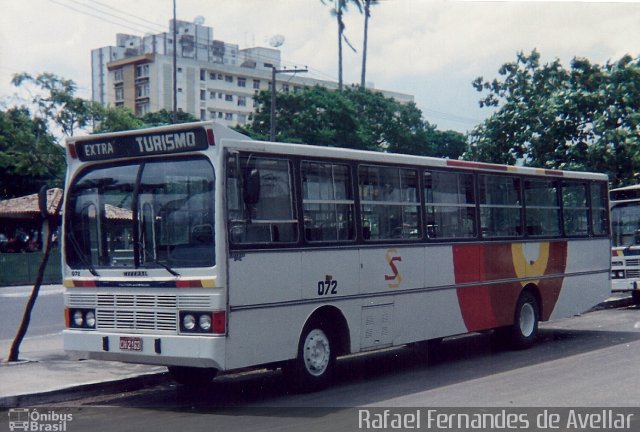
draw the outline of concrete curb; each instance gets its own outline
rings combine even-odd
[[[169,381],[171,379],[168,372],[163,372],[155,373],[151,372],[146,374],[114,380],[73,385],[62,388],[40,393],[25,394],[0,397],[0,409],[57,403],[62,402],[71,402],[76,399],[105,392],[111,390],[128,391],[132,391],[140,389],[144,387],[156,385]],[[69,393],[76,393],[73,398],[69,398]]]

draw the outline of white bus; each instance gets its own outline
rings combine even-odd
[[[519,347],[531,346],[538,332],[538,322],[578,314],[601,302],[610,292],[610,252],[607,177],[601,174],[566,172],[315,146],[254,141],[214,123],[204,122],[69,139],[67,187],[65,194],[63,248],[66,320],[64,347],[80,357],[167,366],[178,383],[209,381],[216,373],[254,367],[279,367],[301,388],[316,389],[328,384],[338,356],[493,329]]]
[[[634,303],[640,304],[640,184],[610,190],[611,208],[612,242],[612,292],[631,292]]]

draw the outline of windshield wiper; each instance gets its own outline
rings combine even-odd
[[[86,267],[93,276],[99,277],[99,275],[95,268],[87,257],[81,249],[77,240],[74,235],[73,231],[69,231],[67,239],[68,238],[72,246],[78,257],[81,261]]]
[[[142,250],[145,255],[145,256],[150,258],[152,262],[160,266],[166,270],[171,274],[174,276],[179,276],[181,275],[166,264],[160,261],[152,254],[147,250],[141,242],[138,242],[138,247]]]

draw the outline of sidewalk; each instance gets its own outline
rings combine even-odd
[[[31,403],[45,403],[54,401],[67,390],[90,390],[108,383],[114,384],[132,380],[159,377],[166,373],[166,368],[162,367],[89,360],[72,360],[62,349],[62,334],[55,334],[24,339],[20,352],[20,361],[13,363],[5,362],[11,346],[11,341],[0,341],[0,409],[27,405]]]
[[[96,391],[110,385],[124,387],[126,383],[140,385],[146,382],[160,382],[166,379],[166,368],[162,367],[89,360],[77,361],[70,358],[62,349],[62,334],[56,334],[27,338],[22,342],[20,354],[21,362],[7,363],[6,358],[10,349],[11,341],[0,341],[0,409],[66,400],[65,391],[74,390]],[[615,294],[597,308],[608,308],[619,307],[631,304],[630,297],[623,294]]]

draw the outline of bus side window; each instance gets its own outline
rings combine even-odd
[[[591,205],[592,227],[594,235],[606,235],[609,231],[608,208],[607,185],[603,182],[591,182]]]
[[[293,243],[297,242],[297,222],[293,197],[292,182],[292,168],[289,160],[263,157],[257,157],[253,155],[237,157],[233,155],[228,159],[227,170],[227,191],[228,195],[227,206],[231,242],[235,244],[252,244]],[[245,190],[248,186],[252,190]],[[249,179],[253,185],[248,184]],[[251,170],[251,175],[246,174]]]
[[[302,180],[305,237],[308,242],[346,241],[354,239],[354,202],[351,187],[351,176],[349,166],[336,164],[317,162],[305,162],[301,164]]]

